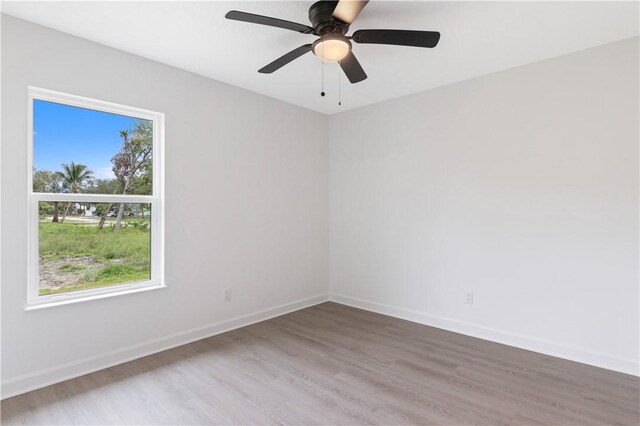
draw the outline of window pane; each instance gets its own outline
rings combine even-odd
[[[153,121],[34,99],[33,104],[33,192],[66,193],[125,194],[152,195],[152,165]]]
[[[151,212],[151,204],[132,204],[98,203],[39,202],[39,294],[43,295],[88,289],[147,280],[150,280],[151,238],[150,226]]]

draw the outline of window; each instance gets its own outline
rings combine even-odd
[[[42,307],[163,287],[163,231],[162,162],[164,114],[31,87],[29,91],[29,242],[30,271],[27,308]]]

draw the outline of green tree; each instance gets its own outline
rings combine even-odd
[[[40,170],[33,168],[33,192],[50,192],[46,189],[57,176],[56,173],[48,170]]]
[[[47,170],[40,170],[33,168],[33,191],[36,192],[59,193],[64,191],[63,183],[59,173]],[[41,215],[45,215],[53,213],[53,217],[52,222],[59,222],[59,202],[55,201],[52,206],[48,203],[41,203],[40,209]]]
[[[49,202],[39,202],[38,211],[39,211],[39,215],[41,219],[45,219],[47,215],[53,214],[54,212],[54,204]]]
[[[135,193],[140,194],[151,194],[153,132],[153,122],[145,120],[137,120],[133,129],[119,131],[123,141],[121,149],[115,154],[111,160],[113,166],[112,169],[120,186],[120,194],[127,194]],[[125,204],[120,203],[118,211],[114,230],[119,230],[122,225]],[[99,227],[103,228],[107,215],[103,215]],[[109,204],[105,211],[109,212],[113,204]]]
[[[92,172],[88,168],[88,167],[82,164],[76,164],[72,161],[70,164],[65,163],[61,164],[63,171],[58,173],[58,175],[62,180],[64,186],[70,193],[78,193],[80,188],[82,188],[89,180],[92,176]],[[68,202],[66,209],[60,222],[63,223],[68,213],[72,203]]]
[[[121,186],[117,179],[92,179],[83,191],[84,193],[99,194],[117,194],[121,192],[120,189]]]

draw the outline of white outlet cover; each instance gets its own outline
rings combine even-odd
[[[472,292],[468,292],[466,293],[465,302],[467,304],[473,304],[474,302],[474,293]]]

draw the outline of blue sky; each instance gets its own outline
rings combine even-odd
[[[44,169],[59,172],[61,163],[68,163],[72,161],[88,166],[96,178],[114,178],[110,160],[119,149],[123,143],[118,131],[133,128],[136,119],[115,114],[75,107],[39,100],[34,100],[33,109],[34,153],[33,164],[36,169]]]

